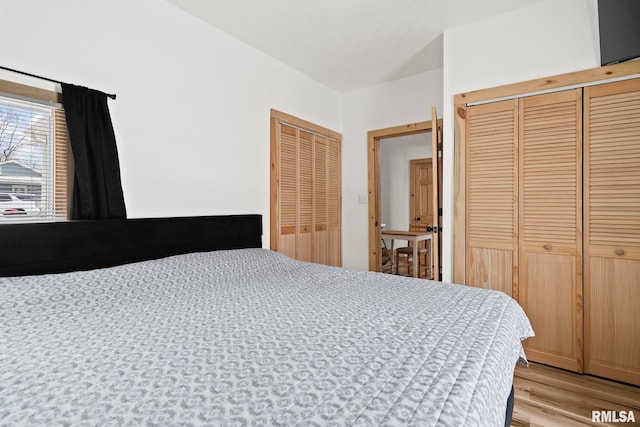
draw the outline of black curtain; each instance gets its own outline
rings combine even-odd
[[[126,218],[126,211],[121,183],[118,153],[111,119],[107,103],[107,94],[93,89],[62,83],[63,103],[74,162],[74,185],[70,219],[93,219]]]

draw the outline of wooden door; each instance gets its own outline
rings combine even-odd
[[[423,231],[434,222],[432,197],[433,187],[432,162],[430,157],[426,159],[416,159],[410,161],[410,213],[409,224],[412,231],[419,230]]]
[[[298,208],[298,217],[297,222],[298,226],[297,239],[297,259],[310,262],[314,262],[313,243],[314,221],[314,208],[313,204],[314,186],[313,161],[313,134],[297,129],[292,129],[297,134],[298,146],[297,172],[298,178],[297,188]]]
[[[313,174],[313,235],[312,262],[335,266],[342,266],[341,245],[341,151],[339,143],[323,136],[313,135],[313,162],[312,166]]]
[[[279,232],[277,236],[277,250],[290,257],[305,261],[313,261],[313,239],[314,221],[312,160],[313,148],[312,143],[313,135],[290,126],[278,124],[278,137],[280,150],[278,154],[279,172],[278,181],[279,211]]]
[[[467,109],[466,143],[465,151],[466,173],[466,209],[465,214],[466,228],[466,253],[465,284],[473,286],[499,290],[517,299],[518,237],[517,171],[518,155],[517,145],[518,131],[518,100],[509,100],[489,104],[472,106]]]
[[[584,143],[585,203],[584,214],[585,250],[585,372],[640,385],[640,78],[627,81],[587,87],[584,94],[585,139]]]
[[[341,195],[341,145],[338,141],[332,140],[327,140],[327,166],[326,170],[327,182],[327,243],[329,250],[327,264],[334,266],[342,266],[341,220],[342,216],[341,211],[342,202]]]
[[[433,212],[433,194],[434,188],[433,184],[432,163],[432,158],[427,158],[423,159],[415,159],[410,161],[410,206],[409,231],[425,231],[434,223]],[[431,261],[431,241],[422,241],[417,245],[428,250],[426,255],[427,269],[427,278],[431,278],[431,272],[433,272],[433,265],[428,265]],[[421,260],[421,264],[425,262],[425,260]]]
[[[277,188],[278,202],[276,235],[271,235],[272,248],[292,258],[297,258],[298,203],[298,151],[297,130],[288,126],[283,126],[278,122],[277,127],[277,138],[279,150],[275,154],[280,171],[277,175]]]
[[[582,122],[581,89],[561,92],[528,97],[520,99],[519,124],[519,302],[530,319],[536,336],[525,341],[524,345],[528,359],[582,373],[582,234],[580,226],[582,217]]]
[[[314,162],[313,167],[314,183],[313,187],[314,195],[314,262],[325,264],[329,264],[331,251],[332,247],[329,243],[329,235],[328,212],[329,205],[328,194],[328,160],[327,139],[316,135],[314,138]]]

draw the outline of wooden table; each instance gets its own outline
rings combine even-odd
[[[390,230],[381,230],[381,238],[391,239],[391,248],[390,252],[392,257],[394,256],[394,239],[413,241],[413,259],[414,261],[413,276],[418,278],[418,242],[421,241],[429,240],[430,250],[429,249],[431,271],[433,271],[432,232],[420,231],[412,231]]]

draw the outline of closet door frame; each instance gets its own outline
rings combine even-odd
[[[367,135],[368,167],[368,233],[369,243],[368,247],[369,257],[369,271],[382,272],[381,251],[381,231],[380,222],[381,212],[380,153],[380,142],[384,139],[416,134],[423,133],[434,132],[433,128],[432,121],[425,121],[410,124],[397,126],[369,131]],[[437,127],[436,132],[442,132],[443,118],[437,119]]]

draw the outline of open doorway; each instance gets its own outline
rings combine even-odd
[[[438,252],[430,254],[433,265],[430,276],[437,280],[441,277],[441,259],[440,255],[441,241],[441,184],[437,186],[437,205],[428,206],[430,202],[420,201],[418,192],[420,183],[426,180],[425,170],[420,165],[433,158],[432,153],[435,146],[441,166],[441,145],[434,141],[432,129],[436,127],[436,140],[441,142],[442,120],[431,122],[423,122],[371,131],[368,134],[368,143],[369,163],[368,167],[369,183],[369,269],[373,271],[394,272],[387,263],[393,260],[393,253],[388,241],[382,239],[382,230],[430,231],[430,246]],[[422,218],[421,210],[439,213],[433,218]],[[441,182],[441,167],[436,170],[440,178],[431,179],[430,184]],[[408,242],[396,240],[395,248]],[[416,170],[423,175],[416,178]]]

